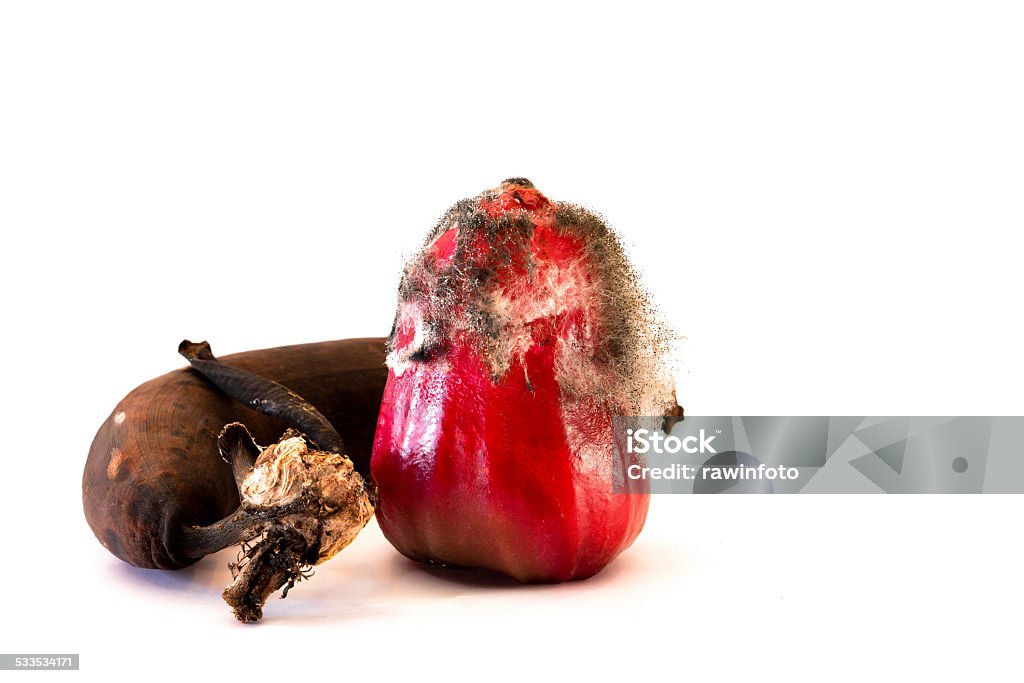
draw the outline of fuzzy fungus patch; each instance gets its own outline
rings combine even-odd
[[[442,217],[417,254],[406,264],[399,290],[399,308],[389,343],[388,366],[399,376],[414,363],[440,360],[454,339],[468,341],[485,361],[495,382],[502,379],[534,345],[557,344],[555,375],[564,397],[582,400],[596,400],[619,414],[660,415],[674,405],[669,350],[675,338],[660,321],[614,233],[597,215],[571,204],[548,201],[527,179],[515,178],[475,198],[459,201]]]

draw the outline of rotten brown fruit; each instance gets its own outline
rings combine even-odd
[[[83,479],[83,502],[87,520],[100,542],[119,558],[138,567],[172,569],[188,566],[206,555],[242,542],[244,552],[233,569],[235,582],[224,594],[241,621],[259,620],[263,600],[278,587],[290,588],[308,566],[323,561],[349,542],[373,513],[368,490],[363,483],[386,374],[383,339],[354,339],[233,354],[218,361],[204,344],[183,343],[181,350],[194,367],[174,371],[141,385],[122,400],[101,427],[92,444]],[[272,444],[261,450],[255,443]]]

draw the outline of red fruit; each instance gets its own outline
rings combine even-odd
[[[549,201],[525,179],[510,179],[495,190],[456,204],[440,221],[417,256],[407,265],[399,291],[399,307],[389,345],[389,371],[372,454],[371,473],[379,489],[378,522],[389,541],[409,558],[439,564],[493,569],[523,581],[560,581],[593,576],[633,542],[643,526],[648,506],[647,488],[628,494],[612,492],[613,470],[622,471],[622,458],[611,433],[613,415],[660,415],[674,402],[662,369],[660,351],[666,337],[651,323],[650,311],[615,237],[597,217],[577,207]]]

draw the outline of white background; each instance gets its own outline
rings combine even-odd
[[[689,414],[1024,414],[1020,247],[1024,213],[1024,15],[1018,3],[973,2],[450,4],[8,2],[0,10],[0,213],[3,340],[0,652],[81,652],[82,675],[97,681],[166,671],[179,678],[205,671],[273,680],[314,670],[329,680],[672,677],[692,680],[882,678],[1020,679],[1019,638],[1023,602],[1020,497],[658,497],[640,540],[601,576],[573,585],[523,588],[484,576],[429,573],[399,557],[374,526],[285,601],[272,600],[259,627],[236,625],[217,595],[228,578],[226,553],[179,573],[140,572],[118,562],[95,541],[81,514],[80,476],[91,437],[116,402],[138,383],[182,364],[174,350],[182,337],[211,339],[216,353],[388,332],[401,263],[447,206],[511,176],[526,176],[551,198],[591,206],[619,230],[663,313],[685,337],[680,397]]]

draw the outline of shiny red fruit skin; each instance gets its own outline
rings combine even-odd
[[[388,540],[406,556],[424,562],[495,570],[523,582],[555,582],[586,578],[597,573],[633,542],[645,522],[649,499],[645,489],[630,494],[612,493],[613,462],[622,457],[612,436],[613,409],[598,397],[567,393],[559,380],[558,359],[572,338],[572,354],[598,353],[579,341],[602,339],[596,303],[584,296],[559,306],[555,313],[521,321],[529,339],[499,376],[495,376],[476,331],[455,325],[438,357],[411,361],[398,371],[390,369],[380,411],[371,464],[372,477],[378,489],[377,521]],[[511,213],[528,217],[534,228],[523,253],[502,254],[500,267],[487,286],[515,292],[521,278],[545,264],[560,267],[587,262],[585,238],[555,226],[555,206],[530,186],[506,182],[499,191],[478,201],[478,205],[492,219]],[[459,235],[457,227],[440,233],[425,252],[434,267],[442,270],[461,242],[477,262],[487,263],[493,245],[470,235]],[[410,342],[416,333],[413,318],[401,311],[392,338],[396,347]],[[467,313],[457,306],[442,312],[456,318]]]

